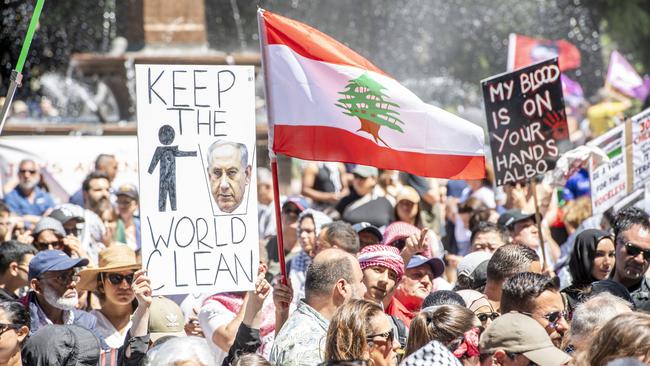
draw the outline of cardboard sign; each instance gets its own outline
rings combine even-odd
[[[140,195],[143,267],[148,270],[155,294],[163,295],[192,293],[243,291],[253,289],[259,263],[255,149],[254,68],[248,66],[136,65],[136,74]]]
[[[632,124],[633,177],[634,189],[639,189],[644,188],[646,182],[650,181],[650,108],[649,108],[631,118]]]
[[[569,133],[567,123],[559,69],[556,57],[509,73],[498,75],[482,81],[482,85],[490,143],[495,172],[497,186],[527,180],[554,168],[559,155],[570,148]]]
[[[610,164],[604,164],[597,168],[593,168],[593,164],[590,160],[590,176],[592,207],[592,211],[594,215],[604,212],[628,194],[627,161],[626,147],[628,144],[626,140],[625,123],[612,129],[587,144],[601,148],[610,158]]]

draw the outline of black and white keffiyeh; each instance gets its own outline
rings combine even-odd
[[[434,340],[424,346],[406,358],[401,364],[403,366],[449,366],[462,366],[461,362],[443,345],[437,341]]]

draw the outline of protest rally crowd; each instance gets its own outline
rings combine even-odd
[[[2,364],[34,364],[94,364],[168,365],[180,360],[193,360],[202,365],[315,365],[326,361],[364,360],[371,365],[395,365],[399,360],[407,365],[604,365],[617,358],[633,357],[627,364],[650,363],[650,289],[646,274],[650,258],[650,222],[648,214],[635,206],[592,217],[588,185],[579,171],[558,196],[556,189],[542,183],[536,185],[541,215],[535,215],[531,185],[516,183],[495,190],[490,179],[461,181],[426,178],[367,166],[297,161],[300,191],[282,198],[281,220],[288,286],[281,282],[270,170],[257,168],[260,262],[255,290],[245,293],[208,293],[152,298],[150,280],[141,268],[137,188],[131,185],[112,187],[118,163],[111,154],[102,154],[69,203],[55,205],[35,161],[25,160],[18,165],[17,184],[6,193],[1,206],[0,284],[2,327]],[[544,245],[540,245],[539,227],[543,230]]]

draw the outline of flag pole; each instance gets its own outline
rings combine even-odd
[[[537,193],[537,185],[534,179],[531,180],[535,208],[536,222],[538,228],[538,232],[540,243],[542,255],[543,263],[543,267],[542,265],[543,270],[546,269],[548,262],[547,263],[545,243],[543,236],[542,227],[542,219],[539,208]]]
[[[277,245],[278,255],[281,273],[281,282],[285,285],[287,285],[287,278],[285,257],[284,248],[284,241],[282,229],[282,220],[280,204],[279,182],[278,177],[277,158],[274,154],[271,158],[271,165],[273,185],[275,214],[276,220]]]
[[[263,17],[264,9],[258,8],[257,16],[261,55],[261,65],[264,72],[266,109],[269,129],[268,144],[273,184],[276,229],[277,247],[281,276],[280,280],[282,284],[288,285],[284,249],[284,241],[282,229],[282,220],[280,202],[279,184],[277,162],[277,157],[273,150],[273,125],[270,98],[270,91],[268,85],[268,75],[265,68],[265,63],[266,53],[264,47],[267,41],[263,23]]]
[[[16,91],[22,84],[22,71],[40,16],[44,2],[44,0],[37,0],[37,3],[29,25],[15,69],[11,71],[10,83],[6,97],[0,115],[0,136],[4,127],[8,113]]]

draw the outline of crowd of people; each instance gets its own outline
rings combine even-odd
[[[281,218],[274,215],[272,178],[267,168],[257,168],[260,261],[254,291],[153,297],[150,278],[142,268],[138,190],[135,185],[112,186],[119,169],[115,157],[104,153],[67,203],[56,203],[43,182],[37,161],[24,160],[19,163],[15,186],[6,186],[0,213],[0,365],[415,365],[650,365],[650,284],[646,276],[650,262],[650,218],[644,210],[633,206],[592,216],[589,191],[579,184],[583,170],[558,193],[556,186],[520,183],[494,188],[489,166],[486,179],[471,181],[441,180],[365,166],[336,163],[303,162],[299,191],[281,198]],[[285,266],[282,270],[275,221],[281,219]],[[535,209],[533,188],[539,200],[539,214]]]

